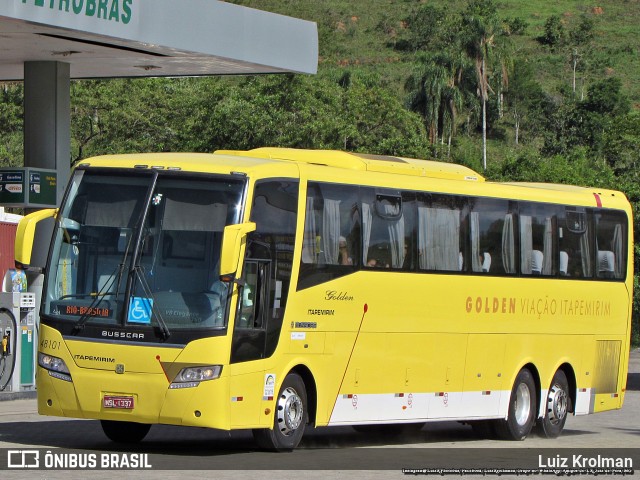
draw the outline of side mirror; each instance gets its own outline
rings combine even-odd
[[[38,271],[43,271],[46,265],[47,257],[52,236],[55,224],[56,209],[45,209],[30,214],[24,217],[20,222],[17,229],[15,241],[15,259],[16,267],[26,270]]]
[[[253,221],[239,224],[229,225],[225,227],[222,240],[220,266],[220,276],[222,281],[229,281],[233,280],[237,271],[240,260],[240,254],[242,245],[246,242],[246,236],[251,232],[255,231],[256,225]]]

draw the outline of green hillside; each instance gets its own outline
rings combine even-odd
[[[534,65],[539,80],[546,89],[555,91],[569,84],[571,79],[570,47],[551,50],[535,40],[544,34],[545,21],[551,16],[558,15],[567,30],[577,25],[584,14],[594,21],[594,38],[585,56],[589,55],[589,65],[583,76],[583,87],[592,79],[615,75],[622,79],[624,88],[636,108],[640,108],[640,0],[616,0],[603,2],[562,0],[542,1],[503,0],[496,2],[500,19],[522,19],[527,25],[523,33],[513,36],[515,55],[526,59]],[[372,69],[385,78],[398,83],[403,82],[411,68],[414,52],[407,52],[397,48],[410,27],[408,21],[412,12],[424,5],[441,6],[450,11],[463,11],[466,1],[424,0],[326,0],[315,2],[300,0],[232,0],[233,3],[314,21],[318,24],[320,43],[320,73],[337,68]]]

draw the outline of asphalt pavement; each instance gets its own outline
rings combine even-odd
[[[497,466],[508,467],[513,458],[524,454],[537,460],[540,452],[545,462],[568,455],[572,451],[605,453],[613,451],[625,455],[630,452],[640,472],[640,428],[637,415],[640,410],[640,350],[636,349],[631,352],[625,402],[623,409],[569,418],[560,438],[549,440],[533,434],[520,443],[478,438],[469,426],[454,422],[427,423],[424,427],[401,437],[359,433],[348,427],[308,429],[299,450],[289,454],[273,454],[258,451],[248,431],[225,432],[208,429],[156,425],[141,444],[129,447],[113,444],[106,439],[97,421],[38,416],[34,392],[20,394],[0,393],[0,455],[11,449],[36,449],[52,451],[96,452],[98,456],[106,453],[120,455],[133,451],[148,454],[156,464],[153,471],[29,471],[9,471],[0,469],[0,478],[22,478],[73,479],[78,478],[105,479],[124,475],[128,478],[157,478],[160,470],[164,479],[184,480],[185,470],[190,478],[234,479],[251,477],[270,478],[276,473],[279,479],[313,479],[397,478],[406,475],[401,468],[415,466],[416,457],[437,462],[438,458],[460,464],[466,459],[478,460],[485,456],[491,457]],[[382,464],[385,458],[395,467],[389,468]],[[501,474],[502,479],[511,477]]]

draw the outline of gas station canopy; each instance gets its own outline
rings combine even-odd
[[[70,64],[70,78],[127,77],[276,73],[291,72],[316,74],[318,54],[317,32],[315,23],[212,0],[1,0],[0,5],[0,80],[23,80],[25,62],[62,62]]]
[[[70,171],[70,80],[96,78],[200,76],[235,74],[282,73],[288,72],[314,74],[318,69],[318,39],[316,23],[214,0],[0,0],[0,81],[24,81],[24,170],[1,172],[0,185],[5,192],[22,193],[28,188],[38,195],[35,179],[48,180],[47,188],[55,185],[56,193],[46,205],[59,205]],[[22,198],[0,199],[2,203],[30,208],[43,208],[42,199]]]

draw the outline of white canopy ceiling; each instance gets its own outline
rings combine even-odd
[[[316,73],[318,56],[317,28],[314,23],[212,0],[1,0],[0,5],[0,80],[22,80],[24,75],[23,64],[28,61],[57,61],[70,63],[71,78],[247,74],[288,72]]]

